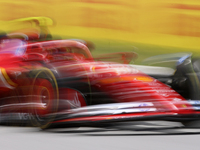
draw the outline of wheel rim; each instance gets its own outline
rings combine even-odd
[[[43,87],[41,91],[40,98],[40,100],[42,104],[44,106],[44,110],[45,109],[48,107],[50,98],[50,94],[47,88]]]

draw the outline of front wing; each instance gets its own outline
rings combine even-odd
[[[60,127],[87,126],[99,125],[100,124],[118,122],[135,121],[158,120],[176,121],[179,122],[190,120],[196,120],[200,118],[200,101],[188,101],[182,102],[174,102],[182,104],[190,102],[192,108],[182,108],[183,110],[178,110],[170,111],[159,107],[159,102],[135,102],[117,103],[98,105],[89,106],[67,110],[46,115],[47,118],[51,117],[55,117],[53,122],[51,122],[52,126]],[[30,123],[33,115],[29,113],[5,113],[0,115],[0,123],[7,123],[5,122],[14,123]],[[182,111],[185,109],[187,110],[189,109],[193,111]]]

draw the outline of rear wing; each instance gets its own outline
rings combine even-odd
[[[129,64],[132,60],[134,60],[138,57],[137,53],[133,52],[119,52],[115,53],[110,53],[97,56],[99,57],[94,58],[94,60],[99,61],[109,61],[121,63],[125,64]]]

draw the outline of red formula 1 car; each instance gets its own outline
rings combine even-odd
[[[195,106],[199,105],[199,101],[188,101],[170,87],[151,77],[141,72],[130,65],[98,61],[94,60],[89,50],[84,44],[77,41],[69,40],[61,40],[37,42],[29,42],[18,39],[6,39],[1,42],[0,53],[0,104],[1,122],[15,120],[19,121],[30,120],[35,125],[39,126],[43,129],[47,128],[51,125],[75,126],[96,124],[97,123],[109,123],[119,121],[127,121],[153,119],[172,120],[187,121],[197,119],[200,112],[195,110]],[[129,61],[130,57],[122,53],[120,59]],[[131,57],[136,57],[133,52]]]

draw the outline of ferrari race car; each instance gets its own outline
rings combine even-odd
[[[158,79],[148,76],[153,75],[147,72],[148,67],[143,71],[150,75],[140,72],[142,66],[135,66],[126,64],[130,60],[130,56],[136,57],[136,53],[118,53],[119,57],[125,64],[121,64],[112,62],[97,61],[101,58],[94,59],[86,45],[78,41],[72,40],[58,40],[35,42],[18,39],[5,39],[1,41],[0,50],[0,122],[13,122],[22,123],[25,121],[30,121],[34,125],[44,129],[54,126],[84,126],[124,121],[150,120],[173,120],[183,122],[183,123],[199,119],[199,107],[200,101],[195,98],[187,101],[188,97],[197,93],[190,93],[185,95],[175,87],[182,83],[182,78],[178,83],[174,82],[171,87],[167,80],[165,84],[161,82],[161,74]],[[184,74],[185,79],[183,83],[187,83],[192,86],[196,80],[196,73],[192,72],[188,62],[190,57],[186,55],[178,59],[178,64],[177,68],[180,68],[180,73]],[[173,80],[181,76],[175,76],[175,72]]]

